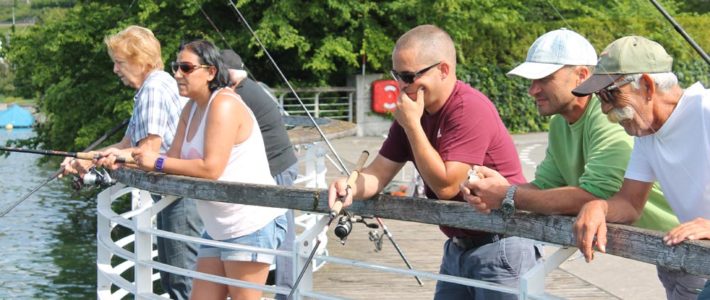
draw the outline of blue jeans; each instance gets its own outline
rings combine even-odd
[[[706,279],[702,277],[686,273],[682,271],[672,270],[657,266],[657,271],[658,277],[665,289],[667,298],[669,300],[695,300],[698,296],[699,290],[701,290],[706,283]]]
[[[190,199],[180,198],[157,214],[157,229],[195,237],[199,237],[203,228],[203,224],[197,212],[195,204],[195,200]],[[157,237],[158,251],[158,261],[162,263],[181,268],[194,270],[197,257],[198,244],[190,243]],[[171,299],[189,299],[192,285],[192,278],[160,271],[161,279],[161,285],[164,291],[168,293]],[[160,200],[160,196],[154,194],[152,198],[156,201]]]
[[[697,299],[700,300],[710,300],[710,280],[707,280],[704,288],[699,294]]]
[[[292,270],[293,266],[291,258],[279,256],[276,257],[275,284],[278,286],[285,287],[291,289],[295,280],[294,275]],[[286,213],[287,229],[284,241],[278,249],[288,251],[292,250],[295,239],[295,229],[294,212],[290,208]],[[292,186],[298,174],[298,164],[296,163],[278,175],[274,176],[276,183],[281,186]],[[276,294],[274,299],[281,300],[286,300],[286,295],[280,294]]]
[[[282,243],[286,234],[286,217],[282,214],[258,230],[248,235],[228,239],[219,241],[242,245],[270,249],[277,249]],[[274,255],[270,254],[258,253],[246,250],[225,249],[203,244],[200,247],[198,258],[209,257],[217,257],[224,261],[261,262],[259,263],[270,264],[274,263]],[[215,240],[205,231],[202,236],[205,239]]]
[[[440,274],[463,277],[497,283],[512,287],[517,287],[520,277],[527,271],[537,264],[541,255],[537,247],[532,240],[516,237],[508,237],[472,249],[463,249],[453,243],[452,239],[448,239],[444,245],[444,253],[440,269]],[[466,286],[454,283],[438,281],[436,287],[434,299],[440,300],[459,299],[474,299],[478,300],[489,299],[519,299],[516,295]]]

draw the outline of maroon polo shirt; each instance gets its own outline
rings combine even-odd
[[[433,114],[429,114],[425,111],[421,119],[422,126],[431,145],[437,150],[443,161],[456,161],[472,165],[483,165],[497,171],[509,180],[510,184],[522,184],[527,182],[523,175],[519,158],[512,139],[493,104],[483,93],[458,80],[454,90],[440,110]],[[411,161],[415,164],[411,146],[402,127],[395,121],[392,125],[379,153],[383,156],[395,162],[404,162]],[[449,237],[458,236],[481,236],[487,233],[444,226],[440,226],[441,230]],[[425,181],[427,198],[437,199],[436,195],[429,187]],[[446,200],[464,201],[460,193],[455,198]]]

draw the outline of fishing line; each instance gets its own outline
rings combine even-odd
[[[224,36],[220,30],[209,16],[204,10],[202,6],[200,6],[200,10],[204,16],[213,28],[219,35],[223,42],[226,47],[231,50],[235,53],[237,53],[229,44]],[[242,68],[247,72],[248,76],[252,80],[256,83],[260,83],[253,74],[250,70],[247,65],[242,62]],[[272,98],[281,111],[281,112],[285,112],[285,109],[271,93],[267,91],[267,92]],[[265,88],[264,87],[260,85],[261,88]]]
[[[7,208],[0,213],[0,217],[4,217],[8,213],[44,186],[56,178],[65,171],[63,166],[59,170],[54,173],[43,182],[32,190],[27,194],[7,207]],[[84,150],[84,152],[93,150],[96,147],[129,123],[130,119],[123,120],[123,122],[111,129],[102,136],[95,141]]]
[[[249,31],[272,63],[284,82],[293,94],[316,129],[329,149],[333,154],[338,162],[345,171],[348,176],[350,173],[330,142],[321,129],[303,102],[300,97],[284,74],[260,39],[253,30],[234,2],[230,0],[230,3],[235,12],[239,17],[244,25]]]
[[[276,69],[279,74],[299,103],[329,149],[336,159],[342,169],[347,175],[349,177],[353,175],[348,169],[330,142],[308,110],[298,94],[295,90],[265,46],[251,27],[246,19],[233,1],[234,0],[229,0],[230,3],[235,12],[241,20],[244,25],[249,31]],[[392,235],[379,217],[374,217],[382,226],[383,230],[392,244],[398,249],[399,248]],[[407,259],[402,253],[400,256],[411,270],[412,268]],[[415,276],[419,284],[422,285],[421,281]]]

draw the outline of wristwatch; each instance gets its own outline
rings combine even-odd
[[[164,167],[165,156],[161,155],[156,159],[154,169],[159,172],[162,172]]]
[[[515,210],[515,205],[514,196],[516,192],[517,188],[517,186],[515,185],[511,185],[507,190],[506,194],[501,204],[501,208],[500,209],[502,213],[505,218],[509,217],[514,214]]]

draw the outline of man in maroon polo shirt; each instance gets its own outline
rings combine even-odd
[[[456,78],[456,53],[452,39],[446,32],[433,25],[421,25],[409,31],[399,38],[392,53],[393,68],[392,75],[398,81],[401,93],[395,114],[395,121],[391,127],[388,136],[375,160],[362,170],[350,193],[346,192],[346,178],[339,179],[332,183],[329,190],[329,200],[331,207],[337,195],[346,196],[344,206],[350,205],[353,199],[367,199],[379,193],[408,161],[412,161],[425,181],[427,198],[463,201],[458,185],[465,180],[472,165],[483,165],[498,171],[513,184],[526,182],[513,142],[494,106],[486,96]],[[494,282],[517,288],[519,277],[535,265],[539,256],[533,241],[516,237],[505,237],[501,235],[441,226],[441,230],[449,237],[445,244],[440,273]],[[437,285],[435,299],[517,299],[518,296],[439,281]]]

